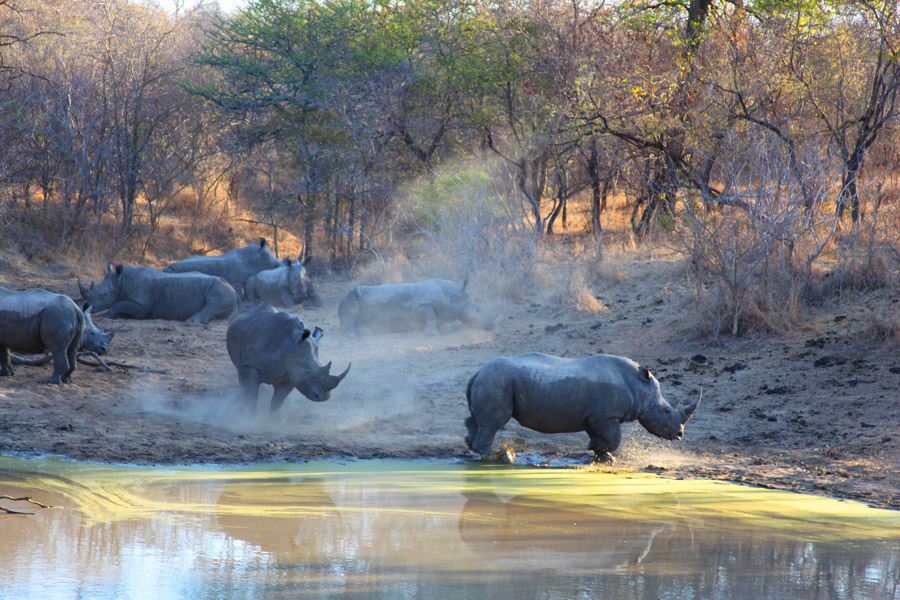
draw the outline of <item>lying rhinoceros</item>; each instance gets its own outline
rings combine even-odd
[[[322,367],[318,358],[318,344],[323,332],[318,327],[311,333],[298,318],[279,311],[268,305],[261,305],[242,312],[231,320],[226,335],[227,351],[237,371],[244,401],[252,408],[257,404],[259,384],[265,383],[274,386],[274,391],[271,400],[271,409],[273,413],[280,408],[288,394],[295,388],[310,400],[320,402],[328,400],[331,392],[349,372],[350,366],[338,376],[330,374],[331,362]]]
[[[227,318],[236,310],[237,303],[234,289],[224,279],[200,273],[164,273],[150,267],[116,266],[108,265],[106,276],[99,286],[92,283],[89,288],[78,282],[81,295],[94,309],[107,311],[101,316],[109,318],[162,319],[207,323],[211,320]]]
[[[54,368],[48,383],[69,383],[76,368],[77,351],[81,343],[85,325],[84,313],[69,297],[39,289],[33,289],[17,292],[0,287],[0,376],[13,375],[9,351],[40,352],[47,350],[52,351]]]
[[[221,277],[234,287],[240,303],[242,293],[246,293],[246,286],[249,278],[262,271],[278,268],[282,263],[269,251],[267,241],[261,237],[258,244],[250,244],[242,248],[233,249],[221,255],[209,257],[203,256],[193,256],[166,266],[162,271],[169,273],[199,272],[214,276]]]
[[[306,270],[309,258],[305,260],[285,258],[279,267],[263,271],[251,276],[247,282],[247,295],[249,304],[254,305],[259,301],[269,304],[290,308],[297,304],[302,304],[309,307],[321,307],[323,303],[321,298],[315,291]]]
[[[465,441],[470,448],[483,456],[490,452],[496,432],[513,417],[524,427],[544,433],[567,433],[585,431],[590,437],[589,447],[600,461],[612,461],[610,453],[618,447],[621,439],[620,422],[637,420],[652,434],[668,440],[681,439],[685,423],[691,418],[701,399],[680,409],[678,402],[672,407],[661,395],[659,383],[649,371],[628,358],[601,354],[578,359],[564,358],[537,353],[528,353],[516,356],[495,358],[483,366],[469,381],[466,393],[470,415],[465,422],[468,432]]]
[[[341,330],[349,337],[375,332],[401,332],[421,330],[430,335],[448,332],[462,324],[477,328],[491,329],[491,321],[483,316],[481,310],[469,297],[462,287],[453,282],[439,279],[428,279],[421,282],[372,286],[358,286],[352,290],[340,301],[338,309]]]

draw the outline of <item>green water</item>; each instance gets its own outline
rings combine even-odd
[[[610,475],[555,469],[396,461],[321,462],[225,468],[150,468],[0,457],[0,495],[27,496],[54,506],[27,516],[0,516],[0,599],[38,599],[397,598],[422,599],[535,598],[724,599],[795,598],[900,599],[900,514],[855,503],[713,482],[672,480],[650,475]],[[36,508],[19,502],[14,506],[30,512]]]

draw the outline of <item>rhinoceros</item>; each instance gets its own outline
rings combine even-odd
[[[116,266],[108,265],[105,279],[97,286],[93,281],[89,288],[78,281],[81,296],[96,310],[105,310],[104,318],[163,319],[207,323],[211,320],[227,318],[236,310],[237,303],[234,288],[221,278],[199,273],[164,273],[150,267]]]
[[[309,307],[321,307],[323,303],[321,298],[315,291],[306,271],[306,266],[310,260],[309,256],[306,260],[285,258],[279,267],[259,272],[248,279],[246,288],[247,292],[248,304],[254,305],[259,301],[269,304],[289,308],[297,304],[302,304]]]
[[[110,342],[117,333],[118,327],[114,328],[111,332],[107,333],[102,330],[95,325],[91,316],[92,307],[86,305],[83,310],[85,318],[85,327],[81,342],[80,348],[103,356],[108,351]]]
[[[199,272],[214,276],[221,277],[234,287],[239,303],[246,290],[247,281],[253,275],[262,271],[278,268],[282,263],[269,251],[267,241],[261,237],[258,244],[250,244],[242,248],[233,249],[221,255],[209,257],[203,256],[193,256],[166,266],[162,271],[169,273]]]
[[[10,358],[10,350],[25,352],[41,352],[45,350],[52,352],[54,368],[48,383],[70,383],[72,375],[76,368],[77,351],[81,343],[85,325],[84,313],[69,297],[39,289],[31,289],[17,292],[0,287],[0,376],[13,375]]]
[[[430,335],[449,332],[462,324],[475,328],[488,329],[492,327],[490,320],[483,315],[481,310],[469,297],[463,288],[454,282],[440,279],[430,279],[414,283],[388,284],[373,286],[357,286],[340,301],[338,311],[341,329],[348,338],[375,332],[403,332],[421,330]]]
[[[278,311],[269,305],[261,305],[242,312],[232,319],[226,334],[226,345],[228,354],[237,371],[243,399],[251,409],[255,407],[259,393],[259,385],[263,383],[272,385],[274,390],[271,400],[271,413],[276,412],[280,408],[288,394],[295,389],[312,401],[323,402],[329,399],[331,393],[349,372],[350,365],[339,375],[330,374],[331,362],[322,367],[318,358],[318,344],[323,332],[318,327],[311,333],[299,318]]]
[[[670,405],[661,394],[659,383],[649,370],[628,358],[602,354],[577,359],[557,357],[538,353],[526,353],[518,356],[494,358],[483,366],[468,382],[466,393],[470,415],[465,422],[468,432],[465,441],[470,448],[484,457],[489,454],[496,432],[513,417],[524,427],[543,433],[568,433],[584,431],[590,436],[589,449],[593,450],[598,461],[613,461],[611,454],[619,446],[621,438],[620,422],[637,420],[649,431],[662,439],[675,440],[683,436],[684,426],[696,410],[701,398],[683,407]]]

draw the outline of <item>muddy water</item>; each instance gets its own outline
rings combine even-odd
[[[900,512],[870,509],[861,504],[705,481],[676,481],[649,475],[606,475],[558,469],[387,461],[328,462],[231,468],[140,468],[0,457],[0,495],[29,496],[55,509],[0,500],[0,506],[35,513],[27,516],[0,516],[0,599],[407,598],[411,599],[502,598],[585,598],[682,599],[797,598],[900,599]]]

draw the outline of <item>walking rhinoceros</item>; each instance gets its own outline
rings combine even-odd
[[[524,427],[543,433],[567,433],[585,431],[590,437],[590,446],[599,461],[612,461],[610,453],[618,447],[621,439],[620,422],[637,420],[649,431],[659,437],[670,440],[681,439],[685,423],[691,418],[701,399],[680,409],[678,401],[673,407],[662,396],[658,380],[644,367],[627,358],[602,354],[577,359],[557,357],[538,353],[528,353],[516,356],[494,358],[482,367],[469,381],[466,393],[470,415],[465,422],[468,432],[465,441],[470,448],[483,456],[490,452],[496,432],[513,417]]]
[[[81,342],[80,348],[103,356],[107,352],[112,339],[116,335],[118,328],[114,328],[110,333],[106,333],[95,325],[91,316],[92,307],[86,305],[83,310],[85,318],[85,327]]]
[[[306,266],[310,259],[303,261],[299,258],[292,260],[286,257],[278,268],[262,271],[250,277],[247,282],[247,290],[248,304],[254,305],[259,301],[269,304],[290,308],[297,304],[302,304],[308,307],[321,307],[323,303],[321,298],[315,291],[306,271]]]
[[[98,286],[92,282],[89,288],[78,282],[82,297],[96,310],[105,310],[104,318],[163,319],[207,323],[211,320],[227,318],[236,310],[236,300],[234,288],[221,278],[199,273],[164,273],[150,267],[116,266],[108,265],[105,278]]]
[[[39,289],[31,289],[17,292],[0,287],[0,376],[13,375],[10,357],[10,350],[25,352],[41,352],[45,350],[52,352],[54,368],[48,383],[70,383],[72,375],[76,368],[77,351],[81,342],[85,324],[84,312],[69,297]]]
[[[373,286],[358,286],[352,290],[340,301],[338,309],[341,329],[349,338],[373,332],[401,332],[421,330],[430,335],[449,332],[461,324],[482,329],[491,329],[491,321],[483,316],[481,310],[469,297],[462,287],[453,282],[439,279],[430,279],[414,283],[388,284]]]
[[[299,318],[278,311],[268,305],[261,305],[242,312],[231,320],[226,335],[226,347],[232,362],[236,367],[244,401],[253,409],[257,403],[259,385],[265,383],[274,386],[274,391],[271,400],[271,412],[276,412],[280,408],[288,394],[295,388],[310,400],[320,402],[328,400],[331,392],[349,372],[350,366],[338,376],[330,374],[331,362],[322,367],[318,358],[318,344],[323,332],[318,327],[311,333]]]
[[[221,255],[209,257],[203,256],[193,256],[166,266],[162,271],[170,273],[199,272],[214,276],[221,277],[234,287],[239,303],[246,290],[247,281],[253,275],[262,271],[278,268],[282,263],[269,251],[267,241],[261,237],[258,244],[250,244],[242,248],[233,249]]]

